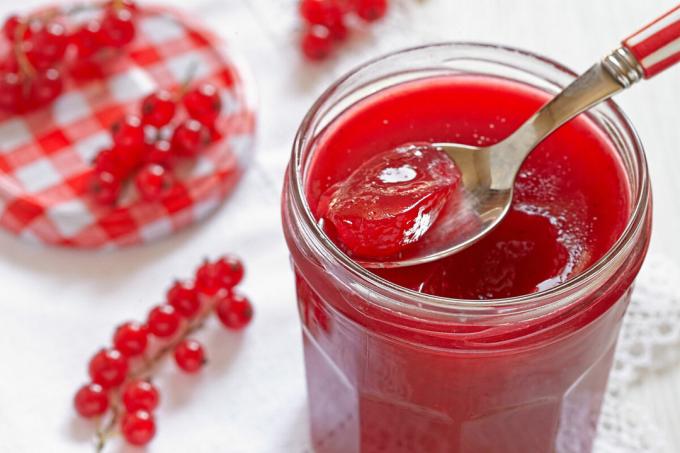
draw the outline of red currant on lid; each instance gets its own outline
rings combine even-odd
[[[146,349],[148,341],[148,330],[146,326],[136,322],[127,322],[116,329],[113,341],[114,347],[127,357],[133,357],[142,354]]]
[[[112,136],[114,144],[114,151],[117,155],[125,174],[128,174],[136,168],[142,161],[145,149],[145,134],[141,119],[137,116],[131,115],[127,115],[112,126]]]
[[[101,23],[96,20],[90,20],[80,27],[71,37],[71,42],[76,49],[79,59],[86,59],[93,56],[103,48],[101,34]]]
[[[218,117],[222,109],[222,102],[219,91],[215,85],[205,83],[188,92],[183,99],[184,105],[191,117],[196,120],[207,126],[213,125]]]
[[[242,329],[250,323],[253,317],[253,308],[251,303],[246,297],[236,293],[228,293],[221,296],[217,302],[216,307],[216,313],[219,319],[226,328],[237,330]]]
[[[21,109],[23,97],[23,87],[20,76],[16,73],[12,72],[6,72],[4,73],[0,73],[0,109],[13,113],[18,113]]]
[[[160,397],[157,389],[151,382],[144,380],[134,380],[125,385],[122,396],[122,400],[125,407],[128,412],[133,412],[139,410],[143,410],[151,412],[158,406]]]
[[[149,201],[158,201],[165,195],[172,186],[174,182],[172,175],[165,167],[157,164],[146,164],[139,172],[135,180],[136,187],[142,199]]]
[[[333,41],[330,31],[327,27],[319,25],[314,25],[305,30],[302,36],[301,46],[303,53],[309,60],[318,61],[322,60],[328,57],[332,51]]]
[[[112,131],[113,140],[116,145],[121,148],[136,148],[143,147],[145,139],[144,128],[141,120],[138,116],[132,115],[127,115],[113,126]]]
[[[128,362],[124,355],[119,351],[115,349],[102,349],[92,358],[89,364],[89,374],[93,382],[101,385],[105,389],[115,388],[124,382],[128,368]]]
[[[17,36],[16,35],[19,26],[23,24],[24,20],[17,15],[10,15],[5,21],[3,25],[3,32],[5,36],[10,42],[14,42]]]
[[[39,73],[33,81],[31,87],[31,103],[33,107],[38,107],[46,105],[50,103],[60,96],[63,90],[63,81],[60,72],[56,69],[51,68],[45,72]]]
[[[104,77],[104,70],[101,62],[87,59],[79,59],[71,63],[69,73],[74,80],[85,81],[96,79],[100,79]]]
[[[123,416],[121,423],[121,432],[126,441],[131,445],[140,446],[148,444],[154,437],[156,429],[154,417],[150,412],[143,410],[139,410],[132,412],[126,412]]]
[[[175,348],[174,355],[175,360],[180,369],[188,373],[194,373],[199,371],[203,366],[206,363],[204,350],[202,346],[198,341],[191,339],[185,339]]]
[[[92,173],[91,185],[91,189],[95,199],[98,203],[108,205],[113,204],[117,201],[121,191],[121,182],[115,175],[106,171],[96,171]]]
[[[60,61],[64,57],[68,43],[68,38],[66,34],[66,29],[62,23],[52,21],[48,23],[38,32],[31,38],[37,58],[41,60],[48,66]]]
[[[197,315],[201,307],[201,303],[199,295],[196,289],[193,285],[183,282],[177,281],[170,289],[167,294],[167,302],[175,308],[179,314],[186,318],[192,318]]]
[[[386,15],[388,8],[388,0],[355,0],[355,12],[360,18],[368,22],[372,22],[381,19]]]
[[[4,60],[0,60],[0,70],[4,73],[13,73],[18,75],[21,70],[16,56],[13,52],[4,56]]]
[[[118,178],[124,177],[124,168],[118,157],[118,154],[112,149],[104,149],[98,153],[94,160],[93,165],[96,172],[107,172]]]
[[[85,385],[79,389],[74,398],[74,405],[77,412],[81,417],[90,418],[102,415],[106,412],[109,406],[109,401],[108,396],[105,390],[101,385],[95,383],[91,383]]]
[[[165,140],[159,140],[146,146],[143,161],[149,164],[157,164],[167,168],[172,164],[172,146],[170,142]]]
[[[155,127],[160,128],[170,123],[175,115],[176,109],[176,105],[172,93],[166,90],[161,90],[146,97],[143,102],[142,107],[142,114],[144,123]]]
[[[152,309],[148,315],[147,324],[149,331],[155,336],[161,338],[166,338],[175,334],[179,328],[181,320],[180,316],[172,305],[163,304]]]
[[[105,45],[116,48],[125,46],[134,40],[136,32],[133,15],[129,9],[124,8],[118,9],[109,9],[106,13],[102,22],[101,29],[101,40]]]
[[[203,147],[209,142],[209,133],[202,123],[194,119],[190,119],[179,125],[175,130],[172,137],[172,145],[173,151],[179,155],[184,156],[194,157],[198,155]]]

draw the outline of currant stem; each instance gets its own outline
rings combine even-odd
[[[118,391],[115,396],[110,410],[111,416],[108,422],[104,428],[98,427],[96,434],[97,443],[95,448],[96,453],[101,453],[106,445],[106,441],[113,436],[116,431],[116,429],[121,412],[120,405],[120,395]]]
[[[15,32],[14,46],[13,50],[22,73],[30,77],[36,76],[36,70],[30,62],[26,53],[24,50],[24,37],[31,23],[34,19],[30,18],[20,23]]]

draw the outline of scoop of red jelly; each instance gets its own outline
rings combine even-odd
[[[419,144],[406,145],[379,153],[367,160],[344,180],[332,186],[321,196],[317,210],[325,230],[333,240],[352,256],[367,259],[383,259],[395,257],[420,240],[435,222],[448,198],[460,182],[461,174],[453,162],[441,151],[428,144]]]

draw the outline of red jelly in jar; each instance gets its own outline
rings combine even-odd
[[[293,260],[303,335],[313,443],[317,453],[388,452],[449,452],[478,453],[590,451],[621,320],[629,301],[630,289],[646,252],[650,233],[651,203],[644,154],[632,128],[613,102],[605,104],[569,122],[540,145],[521,168],[510,213],[487,237],[456,255],[420,266],[371,272],[352,259],[359,256],[383,256],[413,245],[394,240],[421,221],[412,212],[429,213],[434,220],[460,175],[439,164],[437,155],[425,153],[435,168],[403,161],[388,152],[408,143],[455,142],[485,146],[505,138],[574,76],[569,71],[543,58],[515,50],[469,44],[444,44],[405,51],[380,59],[348,75],[326,93],[304,121],[295,143],[283,198],[284,229]],[[403,199],[381,186],[385,182],[401,184],[424,181],[425,186],[408,186]],[[378,178],[382,158],[391,179]],[[375,195],[380,201],[369,210],[365,201]],[[427,183],[435,190],[426,198]]]

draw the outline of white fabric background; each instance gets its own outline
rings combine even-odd
[[[213,323],[200,337],[206,341],[212,364],[194,378],[179,374],[170,363],[158,376],[163,399],[157,415],[159,431],[148,452],[297,453],[307,451],[305,397],[300,337],[288,259],[280,228],[278,202],[282,176],[294,132],[308,106],[330,81],[363,59],[398,47],[443,39],[500,42],[549,55],[581,71],[640,24],[673,5],[673,0],[642,2],[635,0],[530,0],[510,2],[503,0],[399,0],[398,12],[382,25],[358,34],[331,62],[313,67],[302,62],[295,46],[295,0],[175,0],[168,2],[195,12],[223,35],[251,64],[261,97],[261,131],[255,164],[234,196],[209,222],[152,245],[106,255],[33,247],[1,233],[0,239],[0,452],[91,452],[92,425],[74,418],[71,403],[73,392],[86,380],[86,362],[97,349],[108,342],[114,326],[130,317],[142,319],[150,306],[160,301],[173,276],[185,276],[204,258],[229,251],[243,255],[249,268],[245,288],[256,304],[256,321],[242,337],[223,332]],[[679,68],[621,95],[619,101],[635,123],[648,150],[655,191],[655,227],[652,249],[676,259],[680,258],[680,240],[677,236],[680,214],[677,146],[680,136],[677,120],[680,110]],[[635,370],[636,384],[619,387],[625,419],[616,419],[632,442],[643,442],[637,451],[660,451],[653,442],[666,439],[672,452],[680,451],[680,367],[649,375],[642,364]],[[665,300],[674,293],[678,275],[665,260],[653,266],[668,271],[660,294],[658,275],[649,265],[644,286],[651,296],[640,293],[641,300]],[[617,446],[601,440],[604,453],[616,452]],[[13,9],[12,1],[0,4],[3,17]],[[23,0],[22,9],[38,5],[41,0]],[[114,443],[109,451],[137,451]],[[644,418],[660,431],[648,431]]]

